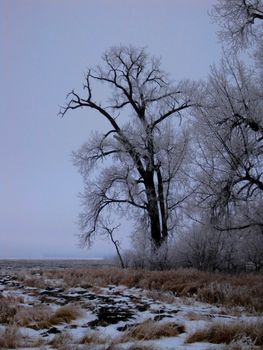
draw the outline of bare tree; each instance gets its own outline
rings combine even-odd
[[[257,271],[259,271],[263,269],[263,231],[262,227],[255,230],[253,230],[253,232],[248,231],[243,241],[243,255],[245,260],[247,264],[251,264],[253,269]]]
[[[262,48],[263,22],[263,0],[218,0],[212,11],[212,15],[222,28],[219,34],[222,41],[229,43],[230,47],[238,50],[245,47],[256,47],[257,72],[254,67],[250,70],[228,51],[224,58],[220,68],[213,68],[209,80],[203,87],[202,95],[194,112],[198,119],[199,135],[198,141],[199,147],[199,157],[197,161],[200,170],[199,177],[200,186],[199,201],[211,210],[211,215],[217,222],[218,229],[245,229],[263,225],[262,217],[258,214],[263,204],[263,98],[262,82],[263,72]]]
[[[211,14],[215,19],[221,28],[219,35],[222,41],[229,43],[231,47],[237,50],[249,46],[263,36],[262,26],[257,24],[263,19],[263,0],[218,0],[216,4],[213,7]]]
[[[243,229],[254,226],[263,225],[262,217],[256,214],[256,208],[262,208],[263,202],[263,103],[262,85],[258,84],[252,71],[248,70],[239,61],[231,62],[225,60],[220,69],[213,68],[209,81],[204,87],[202,100],[194,109],[194,114],[197,119],[194,129],[199,130],[197,141],[199,148],[199,154],[196,161],[199,168],[198,179],[200,186],[197,194],[200,205],[210,210],[211,216],[215,221],[218,229]]]
[[[221,236],[217,233],[207,230],[203,227],[198,226],[191,231],[186,234],[180,235],[176,243],[175,255],[177,262],[177,264],[186,267],[192,267],[196,268],[200,270],[209,270],[213,271],[218,268],[220,263],[219,259],[220,251],[222,248]]]
[[[114,226],[116,227],[111,227],[110,223],[108,221],[107,223],[103,223],[101,226],[101,229],[105,231],[108,236],[113,244],[115,248],[120,264],[123,269],[125,268],[125,264],[121,254],[120,248],[120,244],[119,240],[114,238],[114,231],[118,229],[120,225]]]
[[[100,228],[100,220],[112,210],[122,215],[130,213],[137,222],[139,218],[144,218],[144,225],[149,231],[154,247],[159,248],[174,229],[177,215],[184,199],[191,194],[185,192],[185,185],[180,176],[187,151],[188,140],[187,135],[178,131],[181,123],[181,112],[189,107],[189,100],[184,97],[183,92],[185,88],[183,83],[174,85],[160,66],[160,60],[148,56],[144,49],[120,46],[109,49],[103,56],[104,65],[88,71],[84,87],[85,97],[73,91],[68,96],[69,100],[65,107],[59,112],[62,117],[71,110],[85,108],[98,114],[109,124],[110,128],[105,134],[97,133],[74,154],[74,163],[79,169],[85,180],[85,188],[82,196],[83,212],[80,216],[80,225],[83,232],[82,239],[83,244],[89,243],[93,236]],[[93,95],[93,86],[97,83],[103,83],[111,89],[111,97],[104,103],[97,102]],[[95,179],[90,173],[95,169]],[[97,176],[100,165],[101,172]]]

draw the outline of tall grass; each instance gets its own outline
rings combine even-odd
[[[148,340],[159,339],[165,337],[173,337],[185,332],[185,327],[176,323],[171,322],[163,323],[159,323],[151,320],[147,320],[127,330],[123,337],[121,339],[126,342],[133,340]]]
[[[8,326],[2,331],[0,331],[0,349],[15,349],[20,346],[22,345],[22,336],[17,326]]]
[[[51,270],[43,272],[42,278],[52,279],[61,281],[61,286],[68,287],[74,287],[79,286],[84,288],[88,288],[92,286],[105,287],[110,284],[117,285],[124,285],[128,287],[136,287],[146,289],[151,291],[168,292],[174,296],[184,296],[195,297],[197,300],[213,304],[223,305],[229,307],[239,306],[244,307],[247,311],[255,313],[263,313],[263,275],[257,274],[247,274],[233,275],[221,273],[213,273],[198,271],[194,269],[183,269],[164,271],[124,270],[116,268],[81,268],[79,269]]]
[[[225,344],[229,344],[235,340],[244,337],[246,337],[251,340],[254,344],[263,348],[263,321],[257,321],[250,323],[245,322],[225,323],[221,323],[217,322],[203,329],[197,330],[187,338],[187,342],[190,343],[201,342],[206,341],[212,343],[219,344],[223,343]]]
[[[48,328],[52,326],[64,323],[69,323],[73,320],[79,318],[82,314],[80,308],[74,305],[69,304],[58,308],[54,313],[48,305],[36,305],[30,308],[23,308],[18,311],[15,316],[13,320],[17,325],[31,328],[37,330]]]

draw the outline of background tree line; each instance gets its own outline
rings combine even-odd
[[[212,10],[211,15],[220,26],[219,36],[225,45],[220,66],[211,68],[210,77],[205,81],[193,82],[189,80],[176,83],[162,69],[160,60],[149,55],[145,49],[124,46],[112,47],[102,57],[103,63],[86,73],[83,96],[73,90],[68,96],[67,104],[59,111],[62,117],[70,110],[86,108],[91,111],[87,118],[103,118],[109,127],[106,133],[95,132],[90,138],[74,155],[74,162],[84,179],[85,187],[81,197],[83,210],[79,217],[82,245],[91,244],[96,234],[107,234],[115,246],[122,266],[129,265],[140,267],[163,268],[171,266],[191,266],[201,269],[237,270],[246,268],[249,262],[254,269],[260,270],[263,265],[263,64],[263,0],[219,0]],[[119,226],[118,216],[133,222],[133,249],[122,256],[121,248],[114,235]],[[107,98],[95,97],[96,85],[101,83],[109,87],[110,94]],[[250,58],[242,61],[239,56],[250,53]]]

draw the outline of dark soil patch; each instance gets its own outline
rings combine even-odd
[[[92,328],[99,326],[105,327],[111,324],[116,324],[121,321],[125,321],[129,320],[134,317],[134,312],[128,309],[120,308],[121,307],[107,306],[103,306],[98,309],[95,312],[98,318],[95,320],[89,322],[88,325]]]
[[[41,333],[42,336],[45,337],[49,336],[51,334],[58,334],[62,332],[56,327],[52,327],[45,332]]]

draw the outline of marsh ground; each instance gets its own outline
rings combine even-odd
[[[184,350],[231,349],[235,350],[248,349],[263,349],[263,275],[245,274],[237,276],[215,273],[210,273],[184,269],[158,272],[154,271],[123,270],[105,265],[102,261],[90,263],[86,261],[0,261],[0,349],[34,349],[115,350],[180,349]]]

